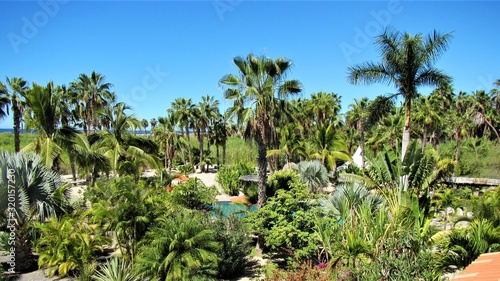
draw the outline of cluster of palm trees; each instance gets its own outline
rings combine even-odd
[[[7,78],[7,86],[0,82],[0,96],[3,118],[9,111],[9,104],[13,113],[15,152],[21,151],[20,142],[20,127],[23,122],[26,128],[35,129],[37,136],[34,141],[23,148],[22,151],[33,151],[42,156],[46,165],[56,171],[60,171],[63,154],[67,156],[75,181],[78,169],[83,178],[92,175],[89,179],[97,177],[99,172],[120,174],[126,171],[140,171],[146,166],[157,168],[159,161],[155,154],[157,147],[153,141],[132,135],[136,128],[142,128],[143,124],[135,117],[126,113],[129,107],[122,103],[116,103],[114,93],[110,91],[111,84],[105,82],[105,77],[93,71],[90,76],[82,74],[68,86],[57,86],[50,82],[45,86],[34,83],[30,86],[23,78]],[[83,129],[83,134],[79,133],[79,128]]]

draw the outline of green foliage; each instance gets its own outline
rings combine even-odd
[[[297,185],[298,179],[297,171],[289,169],[287,170],[283,170],[277,171],[270,175],[268,179],[268,183],[266,191],[268,198],[274,196],[278,190],[290,190],[292,187]]]
[[[143,278],[153,278],[156,280],[213,280],[217,272],[217,266],[219,259],[216,254],[221,248],[220,244],[217,240],[215,230],[206,228],[207,218],[200,214],[193,213],[192,211],[179,211],[176,214],[160,219],[158,226],[154,227],[147,235],[142,244],[139,255],[136,262],[136,272]]]
[[[282,281],[280,280],[295,281],[309,280],[320,281],[325,281],[332,280],[332,274],[327,267],[323,265],[319,266],[315,266],[310,262],[308,263],[303,263],[300,265],[295,265],[291,268],[286,270],[277,268],[271,271],[271,274],[264,280],[271,281]]]
[[[216,180],[220,185],[223,189],[225,193],[232,196],[236,196],[247,187],[247,183],[246,183],[238,179],[242,176],[255,174],[255,166],[248,163],[241,162],[233,166],[227,165],[220,168],[217,173]]]
[[[133,259],[137,251],[137,243],[143,238],[157,216],[168,211],[168,206],[159,207],[155,206],[154,202],[163,200],[165,203],[165,197],[155,193],[151,190],[144,186],[144,182],[135,183],[132,177],[128,176],[107,181],[98,182],[93,188],[89,188],[85,195],[91,205],[89,212],[91,222],[98,224],[104,230],[114,231],[118,245],[121,251],[125,257]]]
[[[456,169],[457,176],[461,176],[483,178],[499,178],[498,172],[500,169],[500,158],[496,156],[500,154],[500,147],[496,142],[490,141],[485,137],[480,139],[474,138],[466,138],[461,142],[460,157],[460,161]],[[456,142],[450,141],[441,145],[440,154],[442,158],[454,158],[456,146]]]
[[[320,211],[311,200],[315,197],[307,188],[304,184],[297,181],[292,185],[290,190],[278,190],[275,196],[270,198],[266,205],[261,208],[256,212],[248,215],[248,220],[252,222],[255,230],[263,236],[265,245],[273,254],[287,254],[294,261],[305,261],[311,259],[318,251],[317,244],[318,240],[314,232],[314,225],[315,217]]]
[[[65,216],[60,219],[53,218],[45,223],[37,223],[36,227],[40,232],[40,237],[35,243],[35,249],[40,254],[38,262],[39,267],[48,270],[48,276],[51,277],[56,274],[62,277],[72,274],[77,274],[82,268],[83,264],[88,264],[95,260],[99,254],[103,252],[102,245],[110,242],[103,234],[96,225],[91,225],[81,219]]]
[[[192,178],[187,181],[179,183],[169,194],[170,194],[169,200],[174,204],[190,209],[197,210],[208,210],[212,209],[216,201],[217,189],[213,186],[206,186],[200,179],[196,178]]]
[[[318,193],[322,193],[323,188],[327,186],[329,182],[328,173],[327,169],[322,165],[320,161],[316,160],[314,161],[303,161],[298,164],[299,177],[308,187],[312,192]]]
[[[10,152],[14,152],[14,135],[10,133],[6,132],[7,133],[0,133],[0,150],[5,150]],[[37,135],[33,134],[25,133],[24,134],[20,134],[20,146],[21,148],[33,142]]]
[[[97,281],[137,281],[142,280],[134,273],[132,263],[123,259],[118,257],[114,257],[109,260],[103,265],[101,265],[97,271],[92,275],[92,280]]]
[[[213,227],[215,234],[215,238],[222,246],[216,255],[220,258],[218,265],[218,278],[228,279],[239,275],[244,271],[247,261],[247,257],[250,253],[252,248],[252,240],[249,234],[250,230],[248,224],[243,222],[243,220],[234,214],[227,217],[218,216],[213,225]]]

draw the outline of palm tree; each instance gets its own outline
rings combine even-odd
[[[218,261],[217,252],[220,248],[220,244],[215,239],[215,232],[211,229],[207,229],[205,224],[199,215],[183,212],[177,212],[174,216],[162,219],[158,226],[151,230],[143,241],[143,246],[136,261],[137,271],[141,273],[143,277],[152,277],[156,280],[206,280],[215,275]]]
[[[34,221],[38,221],[42,222],[52,216],[59,216],[71,210],[69,203],[68,185],[63,185],[60,176],[45,165],[43,159],[39,156],[33,153],[10,153],[3,150],[0,154],[0,210],[3,218],[2,221],[8,225],[2,225],[2,230],[9,226],[15,225],[16,231],[16,270],[23,271],[30,268],[36,262],[33,260],[31,240],[29,231],[30,223]],[[14,198],[16,203],[12,206],[10,198]],[[5,217],[8,213],[13,217]],[[10,190],[14,190],[13,194]]]
[[[178,98],[173,101],[172,105],[168,112],[173,115],[182,133],[184,131],[188,145],[188,153],[189,161],[192,167],[194,167],[193,155],[191,150],[190,131],[189,131],[193,124],[193,115],[195,106],[192,103],[192,99]]]
[[[302,161],[298,164],[297,168],[299,173],[298,175],[299,179],[303,181],[308,187],[312,192],[319,193],[323,193],[323,188],[327,186],[329,182],[327,169],[322,165],[322,163],[317,160],[311,161]]]
[[[83,126],[86,136],[90,134],[92,127],[96,130],[98,124],[99,126],[96,112],[114,103],[115,99],[115,95],[109,91],[113,84],[105,82],[105,76],[94,71],[93,70],[90,76],[83,73],[79,75],[76,81],[72,82],[71,86],[76,93],[78,93],[79,98],[84,101],[84,106],[82,110],[84,122]]]
[[[99,112],[101,118],[107,121],[111,126],[111,130],[107,131],[101,132],[95,136],[98,140],[101,153],[110,160],[111,170],[117,173],[120,167],[120,164],[127,160],[132,161],[142,159],[143,161],[135,162],[141,166],[147,165],[151,167],[156,168],[161,165],[158,158],[155,155],[157,148],[153,141],[140,137],[133,136],[131,132],[140,126],[140,121],[132,115],[131,117],[124,112],[130,108],[125,104],[121,102],[115,105],[110,109]]]
[[[210,137],[209,130],[212,125],[213,127],[214,120],[218,114],[218,108],[219,102],[212,96],[202,96],[202,101],[198,103],[198,105],[195,109],[195,122],[196,132],[199,144],[199,148],[200,168],[201,172],[205,172],[205,168],[203,164],[204,160],[204,154],[203,145],[205,136],[209,137],[208,138],[207,145],[207,151],[210,152]]]
[[[58,112],[61,105],[57,92],[61,90],[59,87],[55,87],[51,81],[44,87],[34,83],[31,90],[26,94],[26,103],[29,107],[32,115],[27,118],[27,122],[28,126],[36,129],[38,133],[37,137],[34,142],[26,146],[22,151],[35,151],[43,157],[46,165],[57,171],[59,170],[60,157],[63,150],[69,151],[73,143],[73,139],[76,135],[77,131],[73,128],[67,125],[59,126],[58,121],[59,119]]]
[[[151,130],[150,132],[153,136],[155,128],[158,123],[158,121],[154,118],[152,118],[149,122],[151,126]]]
[[[9,99],[7,90],[5,85],[1,82],[0,83],[0,119],[6,118],[4,117],[8,115],[8,106],[10,103],[10,99]]]
[[[316,151],[311,157],[318,159],[329,171],[335,172],[336,168],[336,162],[339,160],[346,161],[350,161],[351,157],[347,151],[347,148],[344,139],[344,137],[338,128],[332,123],[327,123],[320,127],[319,127],[314,135],[310,140],[312,144]]]
[[[316,124],[320,126],[324,124],[328,118],[329,119],[333,118],[337,115],[341,108],[340,103],[340,96],[334,93],[319,92],[311,94],[311,99],[308,103],[308,109],[312,112],[316,119]]]
[[[350,105],[351,110],[347,112],[346,118],[348,123],[354,124],[359,133],[360,139],[361,156],[362,160],[360,169],[363,169],[365,160],[364,161],[365,155],[365,127],[370,116],[369,105],[368,98],[364,97],[360,99],[354,99],[355,103]]]
[[[175,120],[172,115],[168,116],[159,118],[159,124],[154,133],[154,137],[160,144],[160,148],[162,145],[165,152],[164,165],[165,169],[172,170],[172,162],[175,156],[176,150],[181,150],[184,156],[184,149],[188,144],[182,135],[178,134],[175,130]]]
[[[22,117],[24,101],[24,98],[29,88],[27,82],[21,78],[14,77],[10,79],[6,77],[7,84],[10,89],[10,94],[8,93],[9,98],[12,106],[13,117],[14,133],[14,138],[15,152],[20,152],[20,125]]]
[[[245,58],[237,57],[232,60],[237,67],[240,75],[228,74],[221,78],[219,83],[228,87],[224,93],[224,97],[234,101],[232,109],[237,115],[239,122],[246,124],[247,138],[253,137],[258,147],[258,205],[262,206],[266,203],[267,162],[266,152],[273,138],[276,134],[275,120],[268,116],[273,116],[278,104],[292,94],[296,94],[302,92],[302,84],[297,80],[284,80],[285,76],[290,70],[293,64],[290,60],[281,57],[274,60],[263,56],[259,57],[250,54]]]
[[[433,127],[441,121],[441,115],[437,107],[436,100],[431,96],[422,96],[417,99],[416,102],[415,119],[416,123],[423,127],[423,131],[421,140],[422,144],[422,152],[425,150],[428,139],[429,132]]]
[[[410,140],[411,102],[418,97],[417,87],[422,86],[438,86],[451,83],[451,78],[432,66],[432,65],[446,49],[448,46],[448,42],[451,37],[450,33],[442,35],[435,31],[424,39],[421,33],[413,36],[407,33],[401,33],[397,31],[386,30],[383,34],[378,37],[377,43],[382,55],[382,63],[376,63],[370,62],[354,66],[349,68],[349,82],[356,84],[361,83],[370,84],[375,82],[390,83],[394,84],[398,91],[396,95],[400,95],[404,97],[405,119],[403,133],[401,155],[401,159],[403,159]]]
[[[141,126],[142,126],[144,131],[144,135],[148,134],[147,133],[147,128],[149,124],[147,120],[146,119],[142,119],[141,122]]]

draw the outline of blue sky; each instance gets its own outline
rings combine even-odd
[[[500,25],[498,21],[499,1],[316,1],[255,1],[233,0],[187,1],[42,1],[0,1],[2,20],[0,27],[0,77],[22,77],[28,81],[44,84],[51,80],[58,84],[68,84],[82,73],[90,74],[93,70],[106,76],[106,81],[111,83],[119,101],[124,101],[133,107],[133,111],[138,118],[150,119],[165,115],[173,100],[178,97],[192,98],[196,104],[205,95],[212,95],[221,101],[221,110],[229,107],[231,102],[224,100],[218,82],[223,75],[237,72],[231,59],[252,53],[273,58],[284,56],[294,61],[294,67],[288,77],[301,80],[304,87],[304,98],[317,91],[334,92],[342,96],[343,112],[354,98],[370,97],[395,92],[392,86],[379,85],[363,86],[349,84],[347,80],[347,67],[367,61],[379,61],[379,55],[373,43],[375,36],[381,33],[386,26],[391,26],[401,31],[427,34],[435,29],[443,33],[454,32],[449,48],[435,65],[454,78],[455,91],[491,90],[493,81],[500,78]],[[12,128],[12,119],[8,117],[0,121],[0,128]],[[421,88],[421,93],[428,94],[432,89]]]

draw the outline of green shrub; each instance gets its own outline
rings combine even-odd
[[[216,201],[217,189],[213,186],[206,186],[200,179],[196,178],[192,178],[187,181],[179,183],[169,194],[170,194],[169,198],[173,204],[182,206],[189,209],[198,210],[208,210],[212,209]]]
[[[266,196],[269,198],[275,195],[276,191],[281,189],[284,190],[290,190],[297,180],[298,182],[297,170],[282,170],[275,172],[269,176],[268,181],[266,192]]]
[[[39,255],[38,263],[39,267],[48,270],[48,276],[51,277],[56,274],[62,277],[72,274],[76,275],[83,269],[83,265],[92,263],[103,250],[102,245],[111,242],[99,230],[96,226],[90,225],[83,221],[69,217],[64,217],[59,220],[55,218],[51,219],[45,223],[40,223],[36,224],[36,228],[40,231],[40,237],[35,243],[35,248]]]
[[[249,233],[248,225],[243,222],[242,219],[233,214],[227,217],[219,216],[214,223],[215,236],[218,242],[222,245],[221,249],[217,252],[217,256],[221,259],[218,265],[218,277],[224,279],[232,278],[242,273],[247,262],[246,258],[250,253],[252,248],[251,244],[252,240]]]
[[[239,163],[233,166],[224,166],[217,171],[216,180],[220,185],[226,194],[233,196],[237,196],[240,191],[244,191],[248,186],[249,184],[239,180],[240,177],[246,175],[250,175],[255,173],[255,167],[248,163]]]

